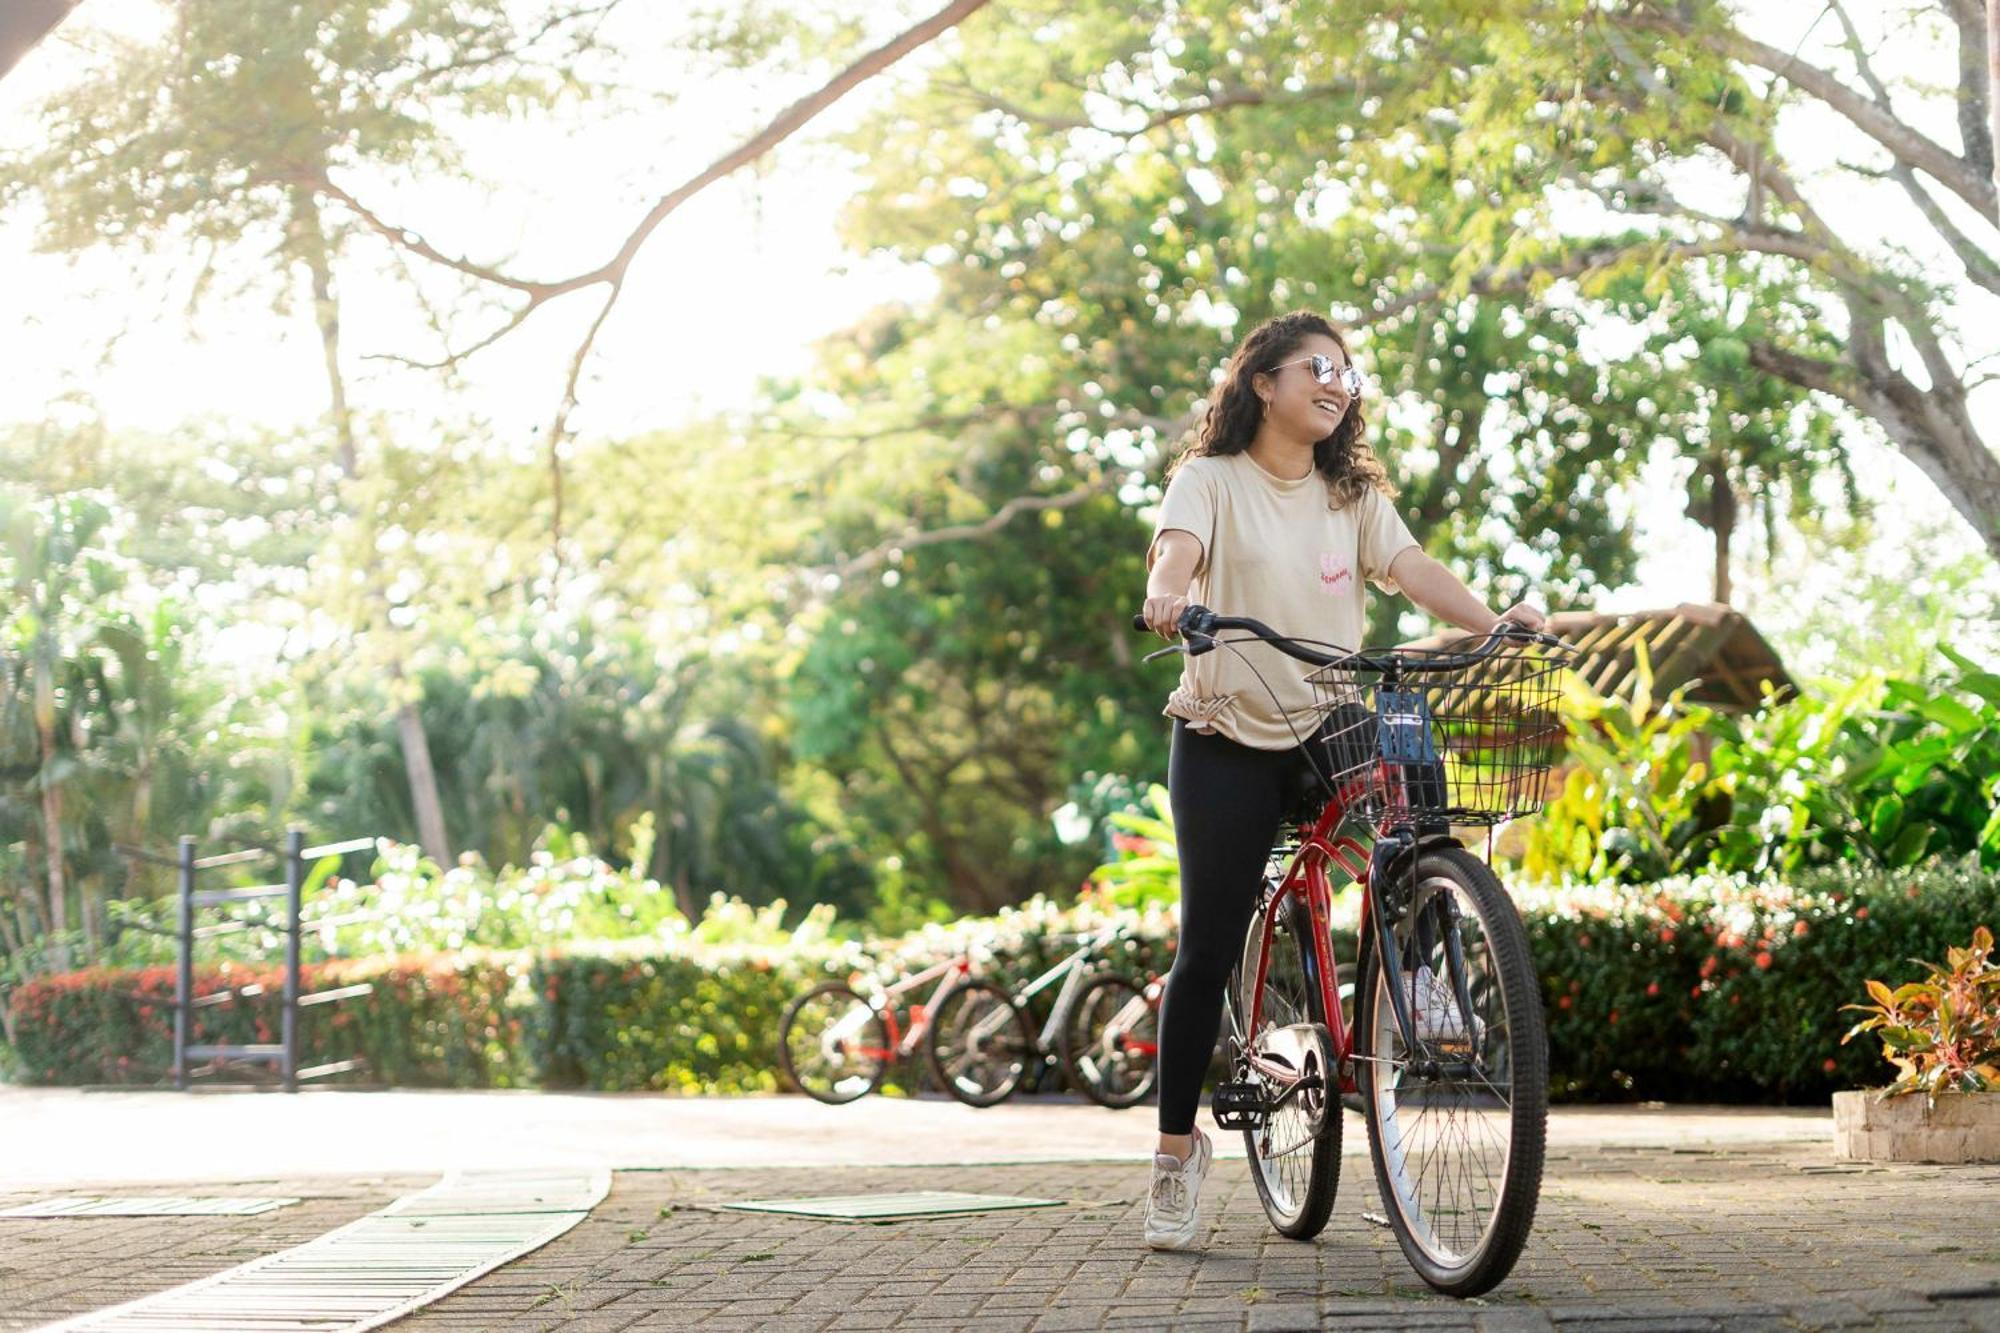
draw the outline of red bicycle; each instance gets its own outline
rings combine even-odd
[[[778,1055],[781,1068],[792,1084],[817,1100],[835,1105],[848,1103],[879,1089],[892,1065],[909,1059],[928,1046],[924,1039],[946,993],[973,974],[973,958],[961,953],[887,986],[871,984],[872,997],[856,989],[861,977],[821,983],[795,998],[781,1016],[778,1033]],[[927,1002],[903,1005],[907,1026],[898,1022],[900,997],[932,981],[937,983]],[[945,1081],[931,1056],[932,1072],[942,1086]]]
[[[1359,1096],[1379,1191],[1401,1250],[1427,1284],[1450,1295],[1475,1296],[1504,1280],[1526,1243],[1538,1202],[1547,1127],[1547,1048],[1538,982],[1520,917],[1497,876],[1452,833],[1536,812],[1559,738],[1559,674],[1574,654],[1563,642],[1504,622],[1473,651],[1365,650],[1359,653],[1282,635],[1259,622],[1189,606],[1177,624],[1183,641],[1158,653],[1201,653],[1253,638],[1317,668],[1306,746],[1322,790],[1294,818],[1296,836],[1274,853],[1241,958],[1228,984],[1226,1050],[1231,1080],[1214,1088],[1210,1109],[1219,1127],[1244,1131],[1254,1183],[1271,1224],[1284,1236],[1309,1240],[1326,1225],[1339,1181],[1342,1094]],[[1329,930],[1334,871],[1363,886],[1350,1029]]]

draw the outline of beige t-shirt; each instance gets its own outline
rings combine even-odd
[[[1245,453],[1187,458],[1168,485],[1158,516],[1147,568],[1153,565],[1160,531],[1184,529],[1200,539],[1203,551],[1188,597],[1220,614],[1254,618],[1282,633],[1351,649],[1362,647],[1366,599],[1364,579],[1391,593],[1399,591],[1387,570],[1400,551],[1419,545],[1389,499],[1372,487],[1358,504],[1335,509],[1326,483],[1317,471],[1292,481],[1270,473]],[[1313,732],[1315,692],[1305,678],[1314,668],[1254,640],[1184,659],[1182,678],[1163,712],[1257,749],[1289,749]]]

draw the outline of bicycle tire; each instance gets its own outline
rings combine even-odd
[[[1485,942],[1477,957],[1459,921],[1469,1018],[1447,999],[1454,1031],[1432,1054],[1465,1052],[1473,1077],[1422,1081],[1398,1061],[1406,1060],[1372,933],[1364,937],[1357,994],[1356,1054],[1376,1181],[1386,1215],[1409,1264],[1434,1289],[1461,1298],[1479,1295],[1506,1279],[1527,1241],[1538,1204],[1546,1148],[1547,1048],[1538,982],[1521,917],[1490,867],[1461,847],[1428,848],[1418,860],[1410,910],[1398,926],[1398,946],[1409,955],[1413,928],[1447,889],[1466,900]],[[1481,1205],[1481,1193],[1496,1175],[1482,1162],[1477,1170],[1467,1163],[1476,1125],[1483,1150],[1498,1144],[1502,1155],[1491,1202]],[[1462,1217],[1470,1212],[1478,1226],[1468,1248]],[[1456,1157],[1447,1142],[1456,1130],[1465,1152]],[[1494,1121],[1504,1111],[1505,1130]]]
[[[1253,1182],[1268,1218],[1281,1236],[1308,1241],[1325,1229],[1339,1186],[1342,1109],[1337,1093],[1337,1069],[1321,1067],[1325,1084],[1315,1098],[1307,1098],[1297,1111],[1281,1110],[1260,1128],[1243,1131]],[[1330,1058],[1331,1044],[1319,978],[1318,959],[1311,942],[1310,913],[1298,896],[1286,896],[1274,934],[1271,965],[1266,968],[1264,1007],[1267,1027],[1288,1025],[1273,1018],[1274,1013],[1291,1023],[1317,1024],[1319,1028],[1318,1059]],[[1256,912],[1229,989],[1235,1016],[1234,1031],[1246,1044],[1258,1036],[1245,1031],[1251,997],[1245,993],[1254,978],[1266,905]],[[1298,959],[1297,981],[1282,963],[1281,951],[1295,951]],[[1309,1153],[1301,1171],[1297,1162],[1275,1165],[1300,1152]],[[1241,1049],[1230,1052],[1232,1077],[1240,1068]],[[1315,1115],[1320,1122],[1315,1130],[1308,1123]]]
[[[830,1105],[844,1105],[880,1088],[891,1062],[888,1056],[861,1055],[854,1057],[855,1074],[844,1078],[823,1077],[815,1070],[807,1077],[793,1048],[793,1038],[804,1037],[809,1043],[803,1050],[809,1054],[816,1046],[831,1066],[838,1062],[826,1049],[825,1033],[844,1022],[854,1024],[861,1039],[854,1044],[865,1050],[887,1050],[887,1028],[876,1005],[844,982],[823,982],[791,1000],[778,1024],[778,1056],[780,1069],[790,1084],[814,1099]],[[824,1021],[816,1016],[801,1019],[811,1005],[822,1004],[835,1011],[835,1016]],[[854,1018],[855,1006],[868,1012],[865,1019]]]
[[[1158,1070],[1158,1008],[1148,1001],[1144,990],[1127,977],[1108,973],[1092,979],[1077,994],[1070,1012],[1058,1033],[1058,1054],[1070,1083],[1097,1104],[1112,1109],[1126,1109],[1144,1100],[1156,1086]],[[1133,1036],[1154,1046],[1151,1052],[1134,1049],[1124,1042]]]
[[[1018,1090],[1037,1049],[1028,1016],[1006,991],[991,982],[973,979],[960,982],[939,997],[925,1041],[929,1064],[939,1085],[956,1100],[973,1107],[990,1107],[1008,1099]],[[1004,1020],[993,1018],[1001,1006],[1009,1016]],[[988,1056],[997,1058],[989,1069],[984,1062]]]

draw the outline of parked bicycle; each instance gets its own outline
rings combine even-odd
[[[1159,652],[1204,653],[1237,641],[1216,636],[1235,630],[1316,667],[1309,751],[1323,791],[1296,814],[1296,842],[1264,882],[1242,956],[1227,986],[1225,1049],[1231,1080],[1215,1088],[1210,1105],[1218,1126],[1244,1131],[1254,1183],[1271,1224],[1284,1236],[1308,1240],[1325,1226],[1338,1187],[1342,1095],[1358,1095],[1378,1187],[1401,1250],[1431,1287],[1461,1297],[1488,1291],[1510,1272],[1532,1228],[1544,1163],[1548,1056],[1538,982],[1520,917],[1495,873],[1452,835],[1453,826],[1487,826],[1536,812],[1562,730],[1556,711],[1560,673],[1574,655],[1562,641],[1502,622],[1474,651],[1366,650],[1358,653],[1281,635],[1259,622],[1189,606],[1177,624],[1183,641]],[[1350,1021],[1328,929],[1333,869],[1363,885]]]
[[[1164,977],[1153,973],[1142,982],[1109,972],[1090,982],[1078,995],[1062,1031],[1062,1056],[1080,1089],[1094,1102],[1112,1109],[1124,1109],[1142,1102],[1156,1085],[1159,1042],[1159,1014],[1164,991]]]
[[[958,954],[888,986],[870,985],[873,995],[864,995],[855,983],[862,978],[821,983],[792,1000],[781,1017],[778,1029],[778,1057],[783,1074],[798,1088],[818,1100],[833,1105],[846,1104],[879,1089],[892,1066],[909,1060],[922,1047],[929,1054],[925,1040],[944,995],[958,979],[972,975],[974,963],[970,954]],[[937,983],[927,1003],[905,1004],[903,997],[932,981]]]
[[[965,976],[942,998],[927,1040],[941,1085],[955,1098],[974,1107],[994,1106],[1020,1090],[1028,1073],[1059,1066],[1074,1086],[1107,1106],[1133,1105],[1151,1090],[1150,1058],[1157,1053],[1156,1038],[1151,1053],[1134,1046],[1117,1062],[1089,1058],[1089,1032],[1077,1024],[1089,1015],[1077,1003],[1088,994],[1096,1013],[1129,981],[1114,974],[1099,975],[1093,970],[1104,951],[1131,934],[1130,922],[1119,920],[1092,934],[1078,936],[1080,946],[1026,985],[1010,991],[993,981]],[[1028,1007],[1035,996],[1060,982],[1061,986],[1038,1033]],[[1147,1070],[1138,1068],[1141,1057],[1149,1061]]]

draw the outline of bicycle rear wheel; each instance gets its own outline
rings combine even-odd
[[[1007,1099],[1019,1088],[1030,1061],[1037,1055],[1036,1042],[1026,1014],[1002,988],[987,981],[965,980],[940,998],[925,1040],[932,1069],[942,1087],[956,1099],[973,1107],[989,1107]]]
[[[1124,1109],[1141,1102],[1152,1090],[1157,1079],[1158,1009],[1143,989],[1124,976],[1108,974],[1093,979],[1079,992],[1059,1035],[1059,1054],[1071,1082],[1094,1102],[1112,1109]]]
[[[1342,1111],[1337,1093],[1338,1071],[1330,1067],[1331,1046],[1309,914],[1302,899],[1288,894],[1278,908],[1262,989],[1261,1025],[1256,1033],[1246,1031],[1268,903],[1257,911],[1229,989],[1233,1032],[1239,1048],[1231,1051],[1232,1076],[1245,1077],[1244,1049],[1253,1049],[1296,1070],[1303,1077],[1318,1077],[1319,1089],[1295,1091],[1280,1109],[1265,1115],[1262,1127],[1243,1131],[1253,1180],[1268,1217],[1279,1233],[1293,1239],[1309,1240],[1323,1229],[1331,1212],[1339,1182]],[[1284,1088],[1266,1085],[1266,1097],[1275,1099]],[[1252,1073],[1251,1081],[1267,1081]]]
[[[781,1070],[794,1086],[821,1102],[836,1105],[853,1101],[880,1087],[892,1057],[882,1016],[872,1003],[843,982],[824,982],[796,998],[788,1006],[779,1022],[778,1053]]]
[[[1520,916],[1490,868],[1461,847],[1427,849],[1417,863],[1408,911],[1393,928],[1406,996],[1410,996],[1418,1050],[1406,1049],[1373,933],[1364,937],[1357,994],[1357,1062],[1377,1184],[1398,1243],[1417,1274],[1441,1292],[1466,1298],[1487,1291],[1506,1278],[1527,1240],[1536,1210],[1544,1162],[1547,1109],[1547,1060],[1538,984]],[[1420,969],[1429,969],[1432,986],[1422,986]]]

